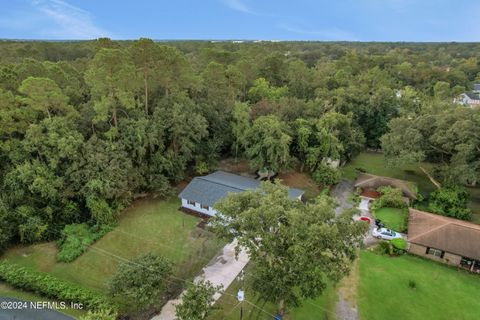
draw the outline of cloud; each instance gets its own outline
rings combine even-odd
[[[40,24],[43,26],[39,31],[43,37],[59,39],[91,39],[101,37],[111,37],[110,33],[104,30],[96,25],[91,14],[87,11],[61,0],[33,0],[32,3],[34,7],[41,16],[51,23]]]
[[[230,9],[241,12],[251,14],[256,14],[256,12],[255,12],[248,7],[242,0],[221,0],[223,4],[230,8]]]
[[[315,36],[316,39],[321,40],[349,41],[360,41],[353,33],[335,27],[322,29],[318,30],[318,29],[315,30],[297,27],[286,24],[281,24],[277,26],[280,27],[279,28],[292,33],[300,34],[304,35]]]

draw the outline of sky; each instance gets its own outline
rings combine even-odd
[[[94,39],[100,37],[109,37],[113,39],[136,39],[143,37],[159,40],[186,39],[225,40],[233,39],[248,40],[309,40],[332,41],[446,41],[469,42],[480,41],[480,0],[289,0],[98,0],[2,0],[0,4],[0,39],[34,39],[63,40]]]

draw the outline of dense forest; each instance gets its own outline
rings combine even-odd
[[[120,42],[106,39],[92,41],[64,42],[0,42],[0,251],[15,242],[29,243],[58,238],[65,226],[86,221],[91,225],[114,225],[118,214],[139,193],[169,194],[174,183],[183,179],[188,172],[202,174],[214,169],[217,161],[224,157],[247,158],[254,168],[268,167],[278,172],[294,166],[311,173],[317,182],[328,185],[336,182],[340,176],[332,163],[344,163],[364,149],[383,150],[391,165],[428,161],[434,163],[433,178],[449,185],[475,185],[480,177],[480,111],[453,104],[453,98],[480,82],[480,44],[454,44],[270,42],[157,42],[147,39]]]

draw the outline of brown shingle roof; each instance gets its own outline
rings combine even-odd
[[[462,256],[480,260],[480,225],[464,221],[443,216],[425,212],[410,208],[410,212],[408,226],[408,241],[417,244],[438,249]]]
[[[357,178],[355,183],[355,187],[368,188],[376,189],[382,186],[389,186],[401,189],[405,196],[409,197],[411,199],[417,199],[417,195],[416,192],[412,186],[412,183],[408,181],[392,178],[388,177],[378,176],[371,174],[365,173],[361,173]]]

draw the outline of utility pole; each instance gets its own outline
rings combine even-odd
[[[238,281],[242,281],[242,285],[240,290],[239,290],[237,294],[237,298],[240,304],[240,320],[243,320],[243,303],[245,296],[245,277],[243,269],[238,277],[237,276]]]

